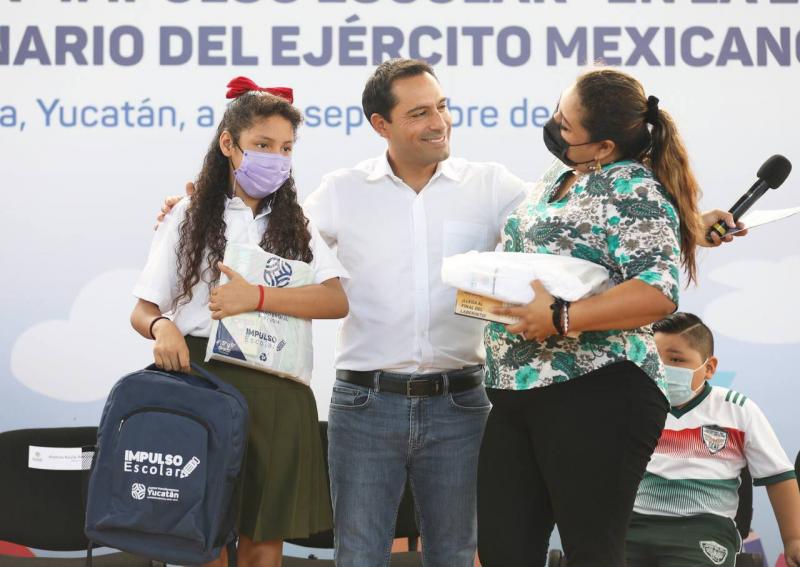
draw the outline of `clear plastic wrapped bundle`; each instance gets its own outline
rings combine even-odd
[[[219,360],[252,368],[308,384],[311,379],[313,360],[311,321],[281,314],[262,312],[249,312],[213,321],[205,360]],[[250,283],[263,285],[267,287],[295,287],[312,284],[314,279],[314,272],[310,265],[302,261],[288,260],[267,252],[255,245],[245,244],[229,244],[226,249],[224,259],[226,265],[240,274]],[[220,281],[221,285],[228,281],[223,273]]]

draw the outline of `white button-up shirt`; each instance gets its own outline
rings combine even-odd
[[[154,236],[147,262],[137,282],[133,292],[136,297],[157,304],[162,313],[172,312],[174,301],[180,293],[180,283],[177,270],[177,247],[180,236],[179,228],[185,217],[191,199],[183,198],[167,215]],[[254,216],[252,211],[238,196],[227,200],[224,215],[226,226],[225,235],[228,243],[245,243],[259,245],[268,223],[269,208]],[[199,337],[209,337],[211,327],[211,313],[208,307],[209,299],[209,285],[206,278],[202,277],[192,289],[192,299],[187,303],[182,303],[172,315],[173,321],[183,334]],[[311,234],[310,248],[314,257],[310,265],[314,271],[314,283],[319,283],[335,277],[347,277],[347,273],[311,223],[307,226]],[[205,255],[200,265],[201,275],[208,269],[208,263]]]
[[[351,276],[343,284],[349,300],[350,312],[342,324],[337,343],[336,368],[352,370],[389,370],[399,372],[431,372],[457,369],[484,362],[483,322],[454,314],[455,290],[441,281],[441,258],[471,250],[490,251],[497,245],[506,217],[524,198],[528,185],[499,164],[470,162],[453,158],[441,162],[428,184],[418,194],[392,172],[386,154],[351,168],[336,171],[324,177],[320,187],[306,199],[303,207],[329,245],[338,247],[338,258]]]

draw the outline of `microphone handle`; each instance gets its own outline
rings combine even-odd
[[[766,181],[759,179],[729,210],[733,215],[734,221],[738,221],[741,216],[764,194],[769,187]]]
[[[766,181],[758,179],[751,187],[728,211],[732,214],[735,222],[764,194],[769,187]],[[727,234],[729,228],[724,221],[717,221],[711,228],[705,238],[711,243],[710,233],[715,232],[722,238]]]

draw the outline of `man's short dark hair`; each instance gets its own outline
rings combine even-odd
[[[690,346],[701,354],[704,358],[708,358],[714,354],[714,341],[712,332],[703,322],[699,317],[691,313],[683,312],[676,312],[661,320],[654,323],[652,327],[654,332],[659,332],[667,334],[682,335]]]
[[[398,102],[392,92],[393,83],[398,79],[416,76],[428,73],[435,77],[435,73],[430,65],[422,60],[399,58],[394,58],[380,64],[368,80],[362,94],[362,108],[368,121],[375,112],[390,122],[390,112]]]

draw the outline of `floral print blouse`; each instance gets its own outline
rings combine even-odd
[[[606,165],[599,171],[579,176],[563,199],[552,201],[569,169],[558,161],[544,175],[537,188],[507,219],[502,240],[503,251],[569,255],[594,262],[606,268],[614,285],[633,279],[638,279],[656,288],[678,305],[680,271],[679,218],[670,197],[649,168],[636,161],[621,161]],[[542,343],[524,340],[518,335],[508,333],[503,324],[489,323],[485,332],[487,355],[487,387],[514,390],[525,390],[566,381],[615,362],[630,360],[640,367],[666,395],[664,374],[650,326],[629,330],[620,330],[583,332],[576,338],[552,336]]]

